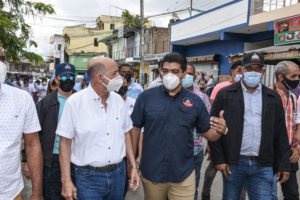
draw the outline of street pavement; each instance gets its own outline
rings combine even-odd
[[[218,172],[216,177],[213,183],[211,191],[211,200],[221,200],[222,198],[222,192],[223,188],[222,177],[220,172]],[[144,198],[142,185],[141,184],[137,191],[133,192],[128,190],[125,200],[143,200]],[[23,200],[29,200],[31,192],[31,182],[25,178],[24,179],[25,183],[25,187],[22,194]],[[203,179],[206,167],[207,167],[209,162],[205,159],[202,164],[200,182],[198,191],[199,196],[199,200],[201,199],[201,194],[203,183]],[[278,185],[278,196],[279,200],[283,199],[281,191],[280,185]],[[300,186],[300,171],[299,169],[297,175],[298,183]]]

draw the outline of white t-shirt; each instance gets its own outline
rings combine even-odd
[[[35,105],[32,98],[28,93],[5,84],[0,84],[1,88],[0,89],[0,200],[13,199],[20,193],[24,186],[21,170],[20,152],[22,140],[22,134],[34,133],[41,130],[37,114]]]
[[[127,111],[124,101],[120,95],[114,92],[110,92],[107,102],[107,112],[101,102],[101,99],[94,90],[90,84],[89,87],[78,92],[69,97],[64,106],[64,110],[60,119],[56,133],[61,136],[67,138],[72,139],[71,156],[71,162],[78,166],[83,166],[90,165],[96,167],[101,167],[121,162],[126,153],[125,146],[125,133],[132,129],[132,122]]]
[[[39,97],[39,100],[45,97],[47,93],[47,87],[49,86],[45,85],[45,86],[41,84],[42,85],[37,86],[37,88],[36,92],[38,92],[37,96]]]
[[[35,89],[33,85],[29,84],[28,85],[28,86],[23,85],[21,88],[22,90],[26,91],[32,96],[35,91]]]
[[[214,79],[212,78],[209,79],[207,83],[207,89],[214,87]],[[211,86],[208,86],[208,85],[211,85]],[[212,85],[211,84],[212,84]]]

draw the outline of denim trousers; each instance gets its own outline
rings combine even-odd
[[[272,167],[264,167],[258,166],[257,160],[253,160],[245,158],[240,158],[238,165],[232,165],[231,163],[229,167],[231,172],[227,180],[223,174],[223,183],[224,187],[223,192],[223,200],[239,200],[243,185],[245,184],[249,199],[252,200],[271,200],[271,193],[273,182],[274,176]]]
[[[202,150],[198,153],[200,154],[194,155],[195,170],[196,178],[196,183],[195,198],[193,199],[197,200],[198,198],[198,190],[200,179],[200,172],[202,164],[204,157],[203,150]]]
[[[120,200],[124,199],[124,193],[126,174],[126,164],[124,160],[123,160],[118,167],[114,170],[110,172],[102,172],[85,168],[86,167],[75,166],[75,174],[78,200]]]

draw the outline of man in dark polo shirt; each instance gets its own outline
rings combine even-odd
[[[210,120],[208,112],[203,102],[198,96],[183,88],[181,83],[185,74],[186,66],[186,60],[181,54],[175,53],[170,53],[163,58],[162,65],[162,71],[163,85],[144,91],[138,98],[131,116],[134,126],[132,134],[133,145],[136,150],[140,129],[144,126],[144,134],[141,164],[142,178],[145,195],[145,200],[165,200],[167,196],[173,200],[193,200],[195,191],[195,179],[193,151],[193,131],[194,127],[210,141],[214,141],[218,139],[227,132],[226,124],[223,118],[223,111],[220,112],[220,118],[215,117]]]

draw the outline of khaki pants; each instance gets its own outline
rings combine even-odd
[[[20,192],[14,199],[15,200],[22,200],[22,197]]]
[[[169,200],[194,200],[195,188],[195,171],[193,171],[183,182],[179,183],[155,183],[150,181],[143,177],[142,176],[142,181],[143,183],[145,200],[164,200],[168,197]]]

